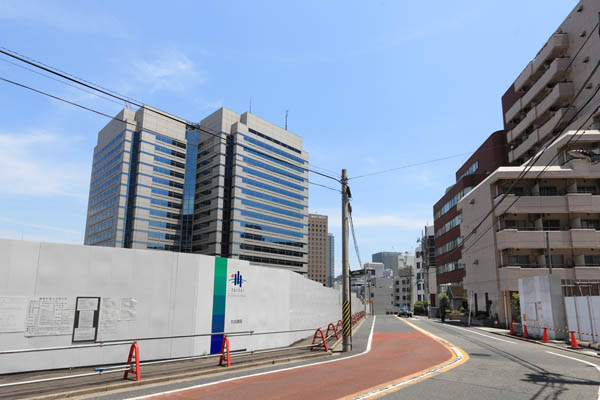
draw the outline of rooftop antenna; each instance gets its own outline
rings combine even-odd
[[[252,99],[250,96],[249,105],[249,112],[252,113]]]
[[[285,130],[289,129],[288,128],[288,111],[290,110],[286,110],[285,119]]]

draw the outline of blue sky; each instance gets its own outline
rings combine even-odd
[[[474,150],[492,132],[502,128],[500,97],[577,3],[573,0],[489,1],[371,1],[307,1],[83,2],[9,1],[0,2],[0,45],[194,122],[223,105],[237,112],[247,111],[252,98],[252,112],[276,124],[284,125],[285,111],[289,109],[289,129],[302,136],[313,166],[339,173],[345,167],[350,177]],[[0,82],[0,237],[82,244],[92,155],[98,130],[108,122],[105,118]],[[432,222],[432,206],[454,180],[454,172],[469,156],[350,181],[356,229],[363,263],[376,251],[413,251],[423,225]],[[39,88],[114,115],[123,107],[1,61],[0,76]],[[336,192],[310,185],[310,210],[330,216],[330,231],[337,236],[336,270],[340,271],[340,198]],[[333,187],[337,183],[314,175],[313,181]],[[352,251],[351,267],[359,266]]]

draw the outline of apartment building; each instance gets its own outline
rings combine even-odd
[[[328,264],[329,258],[328,233],[328,217],[325,215],[313,214],[309,214],[308,219],[308,270],[307,277],[312,280],[322,283],[325,287],[329,285],[329,268]]]
[[[464,287],[472,297],[475,309],[497,315],[501,323],[509,323],[516,310],[511,310],[510,299],[512,293],[518,291],[518,278],[548,274],[552,265],[553,274],[558,274],[564,282],[582,282],[600,281],[600,136],[600,98],[596,90],[600,81],[600,73],[596,69],[600,62],[600,38],[597,27],[600,5],[597,1],[585,0],[578,4],[513,83],[501,99],[507,141],[510,147],[508,158],[510,165],[498,168],[458,202],[457,209],[464,216],[460,228],[464,236],[476,229],[475,233],[465,237],[462,254],[466,272]]]
[[[415,250],[415,266],[414,273],[415,277],[412,283],[412,304],[418,301],[428,301],[426,269],[425,270],[424,255],[423,246],[420,242]]]
[[[328,287],[333,287],[334,283],[335,271],[335,238],[333,234],[329,233],[328,236]]]
[[[132,248],[146,248],[196,253],[243,259],[259,265],[285,268],[301,273],[307,273],[308,253],[308,154],[302,150],[302,138],[250,113],[238,114],[223,107],[197,124],[186,122],[161,111],[145,106],[136,111],[124,109],[99,132],[94,154],[84,244]]]
[[[372,313],[381,315],[392,314],[396,314],[399,310],[396,298],[399,295],[396,293],[395,278],[394,276],[379,276],[371,279],[370,292],[372,303]]]
[[[431,306],[436,306],[437,292],[436,269],[435,246],[435,232],[433,224],[424,227],[419,243],[420,245],[421,257],[423,265],[423,276],[425,280],[425,299]]]
[[[443,196],[433,207],[434,217],[434,232],[436,283],[435,293],[446,293],[448,286],[456,285],[462,286],[465,275],[464,265],[462,259],[462,247],[461,224],[463,217],[462,213],[458,210],[457,205],[460,200],[499,166],[507,164],[507,149],[504,131],[498,131],[491,134],[456,172],[456,182],[448,188]]]
[[[395,275],[395,305],[398,311],[400,310],[400,307],[406,307],[412,311],[414,306],[413,296],[414,278],[412,268],[401,268]]]

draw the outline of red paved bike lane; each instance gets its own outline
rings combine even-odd
[[[430,337],[396,320],[400,331],[377,331],[377,325],[373,334],[371,351],[366,354],[348,359],[256,376],[170,393],[155,395],[152,399],[225,399],[229,400],[278,399],[333,399],[351,395],[411,375],[449,360],[453,355],[446,347]]]

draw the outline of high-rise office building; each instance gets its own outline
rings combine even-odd
[[[329,259],[328,236],[328,217],[324,215],[313,214],[309,214],[308,220],[309,224],[308,229],[308,278],[322,283],[324,286],[328,286],[329,280],[329,272],[328,263]]]
[[[397,270],[399,265],[398,261],[398,257],[403,254],[400,252],[379,252],[372,255],[372,262],[384,263],[386,269]]]
[[[333,287],[334,278],[335,264],[334,265],[335,257],[334,258],[335,251],[335,238],[333,234],[329,233],[328,236],[328,286]]]
[[[85,244],[134,248],[147,248],[196,253],[243,259],[261,265],[286,268],[302,273],[307,273],[308,175],[308,154],[302,150],[302,138],[249,113],[238,114],[223,107],[197,124],[192,124],[146,106],[136,111],[123,110],[99,132],[93,161],[85,239]]]

